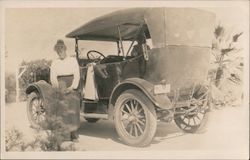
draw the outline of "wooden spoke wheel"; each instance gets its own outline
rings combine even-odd
[[[154,136],[156,129],[157,123],[156,119],[156,115],[153,103],[141,92],[139,90],[131,89],[122,93],[118,98],[115,105],[115,116],[114,114],[115,122],[115,126],[118,134],[124,143],[134,146],[145,146],[149,144]]]
[[[32,92],[29,96],[28,98],[27,107],[27,112],[28,118],[30,123],[33,128],[40,128],[42,123],[46,121],[46,110],[43,104],[43,100],[36,92]]]
[[[178,127],[184,131],[188,133],[193,133],[197,131],[204,122],[205,124],[205,120],[207,116],[206,109],[207,111],[205,104],[206,106],[206,100],[204,99],[200,105],[197,101],[193,101],[190,106],[186,107],[176,108],[175,112],[176,112],[174,119],[175,122]],[[182,113],[183,114],[178,114],[178,113]]]

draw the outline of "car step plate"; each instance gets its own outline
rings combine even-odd
[[[81,114],[83,117],[88,118],[95,118],[104,119],[108,119],[108,114],[103,114],[89,113],[85,113]]]

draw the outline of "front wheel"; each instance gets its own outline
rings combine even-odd
[[[124,143],[125,143],[132,146],[140,146],[140,147],[148,145],[152,140],[155,134],[157,126],[157,122],[156,113],[153,103],[140,91],[135,89],[131,89],[122,93],[118,98],[115,104],[114,117],[116,131]]]
[[[36,129],[39,128],[45,123],[46,119],[46,111],[45,107],[43,103],[44,101],[42,97],[36,92],[31,92],[33,93],[29,94],[27,104],[27,113],[28,119],[31,125],[31,127],[36,128]]]

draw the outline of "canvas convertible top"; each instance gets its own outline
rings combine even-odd
[[[87,23],[68,34],[68,35],[65,36],[71,38],[75,38],[77,37],[82,40],[98,40],[111,41],[115,41],[119,40],[119,34],[117,28],[118,25],[123,25],[120,29],[123,40],[131,40],[133,37],[140,24],[144,24],[144,17],[145,11],[148,9],[142,8],[132,8],[134,9],[129,9],[117,11],[100,17],[93,20]]]
[[[130,9],[126,9],[118,11],[102,16],[91,21],[78,28],[66,35],[66,37],[71,38],[76,38],[80,40],[89,40],[112,41],[119,41],[119,31],[120,29],[120,34],[123,40],[134,40],[134,38],[138,32],[138,29],[144,28],[145,33],[147,38],[152,38],[153,45],[158,48],[168,45],[183,45],[209,47],[211,46],[211,32],[214,26],[211,22],[212,22],[215,16],[209,12],[197,9],[189,8],[134,8]],[[119,30],[117,28],[119,26]]]

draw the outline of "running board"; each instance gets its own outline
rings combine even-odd
[[[86,100],[81,101],[84,103],[98,103],[98,101]]]
[[[104,119],[108,119],[108,114],[103,114],[89,113],[83,113],[83,117],[88,118],[93,118]]]

